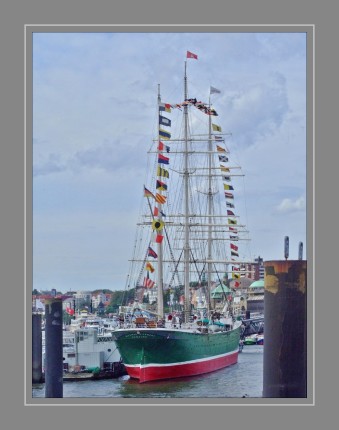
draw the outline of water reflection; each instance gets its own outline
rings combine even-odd
[[[140,384],[137,380],[125,376],[118,379],[76,382],[64,382],[63,387],[63,398],[143,398],[147,399],[154,398],[238,398],[246,397],[255,398],[262,398],[263,378],[263,346],[246,346],[239,356],[238,363],[221,370],[203,375],[166,380],[148,382]],[[45,397],[44,384],[38,384],[33,386],[32,397]]]

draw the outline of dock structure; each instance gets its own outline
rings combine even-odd
[[[265,337],[263,379],[263,397],[278,398],[307,398],[307,392],[307,309],[306,297],[307,289],[307,262],[302,260],[287,260],[285,261],[268,261],[264,262],[265,270],[265,276],[264,280],[265,286],[265,309],[264,313],[265,327]]]
[[[242,320],[242,324],[241,339],[243,339],[247,336],[251,335],[252,334],[262,334],[264,331],[264,317],[257,317],[253,318],[247,318]]]
[[[45,317],[46,321],[45,330],[45,398],[63,398],[63,332],[62,309],[62,299],[58,298],[45,300]]]
[[[32,383],[40,383],[43,381],[42,364],[42,333],[41,329],[42,319],[41,314],[33,314],[32,317]]]

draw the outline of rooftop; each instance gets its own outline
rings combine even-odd
[[[264,280],[258,280],[250,284],[249,288],[264,288]]]

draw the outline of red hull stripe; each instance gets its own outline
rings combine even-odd
[[[238,351],[228,354],[219,356],[215,358],[206,360],[198,360],[180,364],[152,365],[152,364],[144,366],[133,366],[125,365],[126,370],[131,378],[139,379],[139,382],[143,382],[162,379],[169,379],[188,376],[192,376],[207,373],[224,368],[230,365],[237,363],[238,357]]]

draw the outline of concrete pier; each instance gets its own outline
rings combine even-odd
[[[33,314],[32,317],[32,383],[40,383],[43,381],[42,370],[42,332],[41,323],[42,319],[40,314]]]
[[[62,299],[53,298],[45,301],[45,316],[46,320],[45,331],[45,352],[46,356],[45,361],[45,398],[58,398],[63,397],[63,351],[62,344],[63,346],[62,303]]]
[[[307,327],[307,304],[306,300],[307,288],[307,261],[295,260],[287,261],[268,261],[264,263],[265,271],[264,286],[265,290],[264,297],[265,305],[264,316],[265,326],[263,384],[263,397],[278,398],[307,398],[307,345],[306,341]]]

